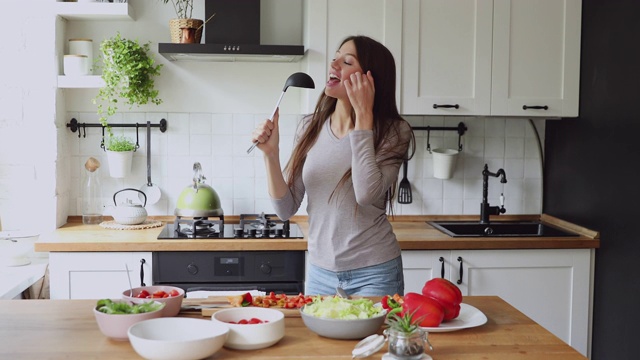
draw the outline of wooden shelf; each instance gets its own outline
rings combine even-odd
[[[66,2],[57,2],[54,4],[54,10],[57,15],[70,20],[134,20],[134,12],[130,3],[88,3]]]

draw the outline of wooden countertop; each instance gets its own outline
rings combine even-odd
[[[96,300],[4,300],[0,309],[0,359],[139,359],[129,342],[114,341],[107,338],[100,332],[92,312]],[[498,297],[492,296],[464,297],[463,302],[476,307],[487,316],[489,322],[479,327],[444,333],[432,333],[428,336],[435,350],[427,352],[436,360],[459,359],[478,359],[543,360],[556,359],[560,360],[587,359],[574,349]],[[351,359],[351,352],[358,340],[336,340],[321,337],[307,329],[299,317],[285,318],[285,337],[277,344],[267,349],[252,351],[245,351],[222,349],[209,359]],[[369,358],[377,360],[387,351],[385,347]],[[200,316],[205,321],[211,321]]]
[[[109,230],[96,225],[84,225],[79,217],[70,217],[69,222],[53,232],[41,234],[35,245],[35,251],[66,252],[152,251],[259,251],[270,250],[303,251],[307,249],[307,239],[272,239],[266,240],[248,239],[244,240],[226,239],[158,240],[157,236],[162,231],[162,227],[142,230]],[[442,220],[477,220],[478,216],[397,216],[391,218],[393,227],[402,250],[505,249],[557,249],[598,248],[600,244],[599,233],[545,214],[541,215],[521,215],[501,216],[495,220],[538,220],[581,234],[576,237],[506,237],[452,238],[432,227],[425,221]],[[299,225],[306,235],[308,227],[305,216],[299,216],[290,219]],[[149,217],[164,222],[172,222],[174,217]],[[225,221],[232,223],[239,221],[237,216],[225,216]]]

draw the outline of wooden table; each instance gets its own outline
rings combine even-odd
[[[118,342],[106,338],[99,330],[91,310],[97,301],[91,300],[0,300],[0,359],[140,359],[128,342]],[[435,349],[428,353],[436,360],[459,359],[502,359],[506,360],[529,359],[559,360],[586,359],[574,349],[498,297],[492,296],[465,297],[463,302],[478,307],[488,318],[488,322],[480,327],[445,333],[432,333],[428,336]],[[308,330],[299,317],[286,318],[286,335],[280,342],[272,347],[258,351],[235,351],[224,348],[209,359],[351,359],[351,351],[357,341],[322,338]],[[378,360],[386,352],[385,348],[369,358]]]

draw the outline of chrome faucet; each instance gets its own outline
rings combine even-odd
[[[488,197],[488,176],[501,177],[500,182],[504,184],[507,183],[506,175],[505,171],[501,168],[495,173],[490,172],[486,163],[482,172],[483,178],[483,191],[480,215],[480,224],[489,224],[489,215],[499,215],[504,213],[507,211],[504,207],[504,196],[505,195],[501,194],[500,199],[501,206],[490,206],[487,199]]]

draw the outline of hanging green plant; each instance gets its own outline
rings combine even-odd
[[[137,40],[128,40],[118,33],[113,37],[102,41],[100,45],[100,53],[102,61],[102,78],[105,83],[104,87],[100,88],[96,97],[91,101],[98,106],[98,112],[100,122],[107,131],[106,149],[116,151],[115,148],[124,149],[130,148],[135,149],[135,144],[129,140],[130,146],[123,145],[123,140],[120,136],[117,143],[107,120],[118,111],[118,100],[122,99],[130,107],[143,105],[150,102],[157,105],[161,104],[162,100],[158,97],[159,91],[155,89],[154,77],[160,75],[161,64],[156,64],[153,58],[149,56],[150,42],[141,45]]]

